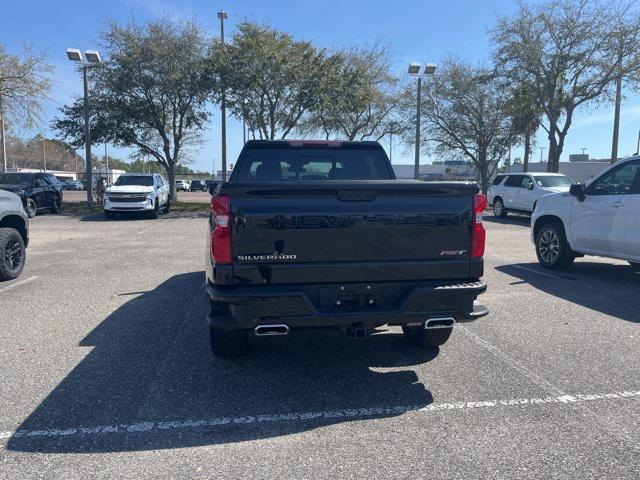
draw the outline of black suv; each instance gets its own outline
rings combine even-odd
[[[191,182],[191,186],[190,188],[192,192],[195,191],[201,191],[205,192],[208,188],[206,184],[201,180],[192,180]]]
[[[22,200],[24,207],[29,218],[33,218],[38,212],[44,209],[48,209],[54,213],[60,212],[63,198],[62,189],[63,185],[54,175],[46,173],[0,173],[0,189],[10,191],[18,195]]]

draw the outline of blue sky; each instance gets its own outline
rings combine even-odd
[[[140,21],[167,13],[179,18],[195,19],[211,28],[211,34],[220,34],[216,11],[222,8],[230,13],[225,28],[228,36],[236,23],[245,19],[268,23],[295,36],[328,48],[375,42],[378,38],[391,46],[396,62],[394,67],[401,75],[410,61],[435,61],[447,54],[453,54],[463,59],[475,62],[485,61],[491,52],[487,30],[492,26],[497,15],[512,13],[516,8],[517,0],[470,0],[447,2],[429,0],[384,2],[376,0],[316,0],[311,2],[290,0],[248,0],[240,2],[201,0],[116,0],[89,2],[75,0],[4,2],[0,19],[1,40],[11,52],[17,52],[25,42],[47,54],[55,69],[51,100],[46,107],[42,124],[31,133],[43,132],[52,135],[48,127],[60,106],[71,101],[82,89],[81,80],[65,55],[66,48],[94,49],[97,45],[99,30],[111,19],[123,21],[133,18]],[[568,136],[563,160],[571,153],[580,153],[583,147],[593,157],[607,157],[610,153],[613,109],[610,105],[579,110]],[[619,154],[624,155],[634,153],[640,122],[640,95],[628,93],[622,108]],[[189,153],[194,168],[210,170],[213,159],[219,168],[220,150],[219,111],[212,107],[214,113],[205,133],[205,143]],[[242,128],[235,120],[228,119],[228,158],[232,163],[241,148]],[[394,146],[393,163],[411,163],[413,155],[399,146]],[[536,147],[547,147],[542,131]],[[126,158],[127,150],[114,150],[114,155]],[[536,148],[533,158],[539,158],[541,152]],[[513,156],[521,155],[520,149],[514,149]],[[428,164],[432,159],[425,155],[423,162]],[[102,154],[101,146],[95,151]]]

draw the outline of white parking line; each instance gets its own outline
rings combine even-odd
[[[300,412],[232,417],[222,417],[194,420],[160,421],[144,421],[131,424],[121,424],[80,427],[64,427],[39,430],[24,430],[0,432],[0,439],[16,438],[71,437],[85,435],[118,434],[131,434],[155,432],[160,433],[175,430],[217,427],[232,424],[260,424],[282,422],[301,422],[322,419],[344,419],[384,417],[412,412],[423,413],[457,410],[499,408],[522,406],[533,407],[543,405],[562,405],[609,400],[624,400],[640,398],[640,390],[627,390],[610,393],[582,394],[498,400],[491,400],[464,402],[436,403],[425,406],[407,406],[358,408],[335,410]]]
[[[9,290],[21,285],[28,283],[40,277],[36,276],[33,276],[25,279],[12,284],[0,289],[0,293],[2,293]]]
[[[513,265],[509,265],[512,267],[527,271],[533,273],[534,273],[551,278],[556,279],[562,280],[563,278],[559,276],[534,269],[530,268],[520,265],[515,264]]]

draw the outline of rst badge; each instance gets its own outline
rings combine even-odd
[[[440,256],[461,256],[468,252],[466,251],[468,250],[443,250],[445,251],[441,251]]]

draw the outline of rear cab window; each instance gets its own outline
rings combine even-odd
[[[394,179],[389,162],[383,149],[374,147],[368,148],[345,146],[289,146],[285,144],[281,146],[269,146],[263,149],[261,145],[245,149],[239,159],[231,179],[235,182],[284,182],[346,180],[389,180]]]

